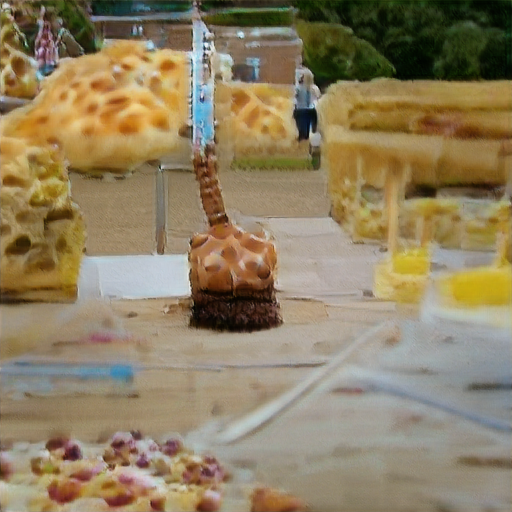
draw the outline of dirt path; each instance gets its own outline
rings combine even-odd
[[[84,212],[88,230],[87,253],[91,255],[124,254],[149,254],[155,250],[155,169],[147,166],[126,179],[109,181],[93,179],[77,174],[71,176],[73,198]],[[243,225],[251,217],[326,217],[330,214],[326,186],[326,176],[324,171],[281,171],[277,170],[253,171],[221,170],[220,177],[226,208],[234,221]],[[168,171],[169,183],[168,212],[168,253],[182,253],[188,251],[188,239],[193,232],[204,230],[205,220],[199,197],[199,189],[192,172],[182,171]]]

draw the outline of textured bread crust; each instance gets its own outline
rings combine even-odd
[[[204,291],[216,293],[228,293],[234,297],[238,296],[249,297],[255,291],[263,290],[273,286],[277,260],[275,247],[272,242],[258,237],[230,224],[220,224],[212,227],[207,233],[195,235],[191,241],[191,249],[189,253],[190,273],[190,279],[193,298],[197,291]]]
[[[35,97],[38,91],[38,82],[36,77],[37,69],[37,62],[32,58],[7,44],[4,45],[6,56],[2,60],[2,64],[0,67],[0,94],[7,96],[27,99],[31,99]]]
[[[501,218],[507,218],[510,201],[505,191],[512,181],[512,158],[508,149],[512,136],[512,83],[508,81],[475,83],[437,82],[422,81],[412,82],[384,79],[366,83],[341,82],[330,87],[320,101],[319,111],[320,125],[324,136],[323,153],[327,164],[333,217],[347,229],[355,240],[383,240],[387,234],[387,211],[385,192],[393,174],[398,175],[400,236],[406,239],[417,239],[427,216],[432,238],[444,247],[487,250],[495,248]]]
[[[296,124],[293,118],[294,100],[294,87],[265,84],[248,84],[236,82],[216,84],[215,109],[218,126],[216,137],[219,145],[218,156],[223,159],[225,153],[237,158],[252,156],[285,156],[289,155],[298,156],[301,151],[307,153],[306,149],[298,146],[297,140],[298,134]]]
[[[26,138],[33,144],[57,144],[62,148],[71,168],[84,171],[103,169],[113,172],[127,172],[147,161],[185,150],[190,144],[178,135],[179,129],[188,121],[189,59],[186,53],[167,50],[150,51],[139,42],[120,41],[96,54],[62,60],[57,71],[43,82],[42,91],[30,105],[12,112],[2,120],[2,134]]]
[[[424,133],[441,132],[445,134],[462,138],[473,138],[478,135],[487,138],[497,138],[510,137],[511,129],[509,122],[512,110],[511,81],[460,82],[426,81],[402,81],[394,79],[378,79],[368,82],[339,82],[330,86],[319,102],[319,120],[321,126],[338,125],[353,130],[385,131],[411,133]]]
[[[31,301],[66,302],[75,300],[77,296],[77,284],[81,260],[85,244],[85,228],[83,219],[78,207],[72,201],[69,194],[69,184],[67,170],[61,155],[56,148],[27,146],[24,140],[1,137],[0,144],[2,156],[0,170],[2,185],[0,190],[1,220],[0,250],[1,254],[0,294],[2,301]]]
[[[191,249],[189,254],[190,268],[190,278],[193,302],[190,326],[232,331],[247,332],[275,327],[282,323],[279,306],[276,299],[274,287],[274,276],[276,264],[276,253],[273,243],[246,232],[230,224],[212,226],[208,233],[195,235],[191,241]]]
[[[0,29],[0,94],[12,97],[16,97],[30,99],[36,96],[38,89],[38,83],[36,75],[37,69],[37,61],[28,55],[23,50],[23,45],[22,36],[15,24],[14,19],[4,11],[4,7],[2,5],[2,25]]]

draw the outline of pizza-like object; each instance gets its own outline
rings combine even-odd
[[[147,161],[180,151],[188,142],[179,136],[179,129],[188,122],[188,98],[190,86],[189,58],[186,53],[165,49],[155,51],[142,42],[120,41],[96,54],[62,60],[57,70],[42,82],[42,91],[30,105],[12,112],[2,120],[2,130],[4,135],[26,138],[35,144],[57,144],[62,148],[71,168],[84,171],[97,170],[127,172]]]
[[[1,452],[0,489],[0,501],[3,512],[60,512],[83,511],[93,512],[124,511],[150,512],[155,511],[196,511],[213,512],[227,509],[256,512],[289,512],[306,510],[301,500],[273,489],[259,488],[248,493],[245,499],[229,504],[226,491],[229,484],[229,475],[216,458],[210,455],[198,455],[185,448],[182,441],[176,436],[158,442],[137,432],[117,432],[106,444],[87,445],[72,439],[56,438],[39,444],[17,443]]]

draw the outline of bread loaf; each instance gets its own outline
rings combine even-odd
[[[12,112],[2,120],[2,132],[5,136],[26,138],[32,144],[58,144],[62,149],[72,168],[80,171],[103,170],[123,172],[132,170],[144,162],[181,150],[189,143],[178,135],[179,129],[188,121],[189,60],[186,53],[167,50],[151,51],[139,42],[120,41],[96,54],[62,61],[57,71],[43,82],[42,91],[30,105]]]
[[[1,212],[1,227],[0,242],[1,262],[0,287],[2,300],[73,301],[77,295],[77,282],[85,241],[85,227],[79,208],[71,201],[67,170],[61,155],[56,148],[29,146],[25,140],[3,137],[0,141],[1,158],[0,171],[2,185],[0,190]]]
[[[37,94],[38,88],[38,83],[36,75],[37,69],[37,64],[36,60],[28,55],[28,46],[25,38],[16,24],[12,15],[9,11],[8,5],[2,5],[0,17],[1,17],[0,40],[0,94],[12,97],[25,98],[33,98]]]
[[[294,100],[294,90],[292,86],[283,86],[268,84],[258,84],[235,82],[220,84],[216,86],[216,116],[218,124],[217,139],[219,146],[219,156],[225,150],[230,151],[235,158],[258,157],[301,156],[307,156],[307,148],[300,148],[297,142],[298,134],[296,124],[293,118]]]

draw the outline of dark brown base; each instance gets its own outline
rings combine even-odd
[[[260,294],[260,297],[236,297],[219,294],[211,294],[200,292],[193,299],[190,323],[192,327],[212,329],[222,331],[249,332],[273,328],[282,324],[279,305],[275,299],[273,292],[268,294]],[[269,297],[266,301],[261,295],[266,295]]]

